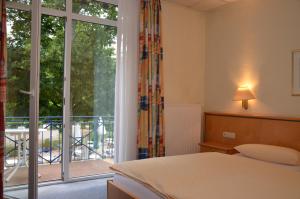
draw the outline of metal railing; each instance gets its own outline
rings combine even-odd
[[[72,116],[71,121],[70,150],[69,149],[70,157],[70,161],[92,160],[103,159],[113,159],[114,153],[114,133],[113,135],[114,118],[105,116]],[[63,146],[63,116],[47,116],[39,118],[39,128],[44,130],[39,133],[39,164],[49,164],[60,163],[62,162]],[[14,167],[18,162],[18,137],[15,135],[6,133],[5,138],[5,167]],[[29,128],[29,117],[6,117],[6,129]],[[22,151],[24,147],[28,150],[28,146],[21,145]],[[28,142],[29,138],[27,134],[26,138]]]

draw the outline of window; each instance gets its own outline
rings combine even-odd
[[[40,60],[40,81],[35,83],[40,85],[39,106],[39,129],[43,129],[39,132],[38,151],[38,171],[41,176],[39,182],[86,176],[108,172],[108,165],[113,162],[114,150],[113,138],[115,81],[118,7],[116,3],[107,0],[103,2],[94,0],[40,0],[41,7]],[[8,51],[8,98],[6,110],[7,121],[6,129],[23,127],[28,129],[29,123],[29,97],[22,95],[19,90],[29,91],[30,82],[31,45],[31,32],[32,0],[7,0],[7,11],[8,37],[7,41]],[[14,168],[18,163],[18,137],[6,135],[6,154],[5,169]],[[4,185],[9,186],[27,184],[27,176],[20,176],[15,175]],[[25,163],[19,168],[24,170],[28,169]],[[67,14],[68,10],[72,10],[72,15]],[[86,169],[82,171],[82,163]],[[23,151],[28,150],[29,145]]]

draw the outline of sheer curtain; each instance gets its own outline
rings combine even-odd
[[[136,139],[137,135],[137,95],[138,87],[137,89],[138,81],[138,49],[139,27],[139,7],[140,3],[139,0],[119,0],[118,37],[118,55],[116,75],[115,113],[115,162],[119,162],[136,159],[137,155],[137,143]]]

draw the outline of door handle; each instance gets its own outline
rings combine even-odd
[[[34,96],[34,92],[33,91],[29,91],[19,90],[20,93],[32,96]]]

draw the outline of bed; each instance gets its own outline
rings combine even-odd
[[[117,164],[112,167],[116,172],[113,180],[108,182],[108,199],[159,199],[163,198],[186,199],[194,199],[198,198],[213,199],[221,198],[224,199],[254,199],[252,198],[261,199],[300,199],[300,166],[290,166],[253,159],[240,154],[234,155],[230,155],[212,152],[207,153],[202,153],[169,157],[149,159],[140,161],[133,161]],[[252,143],[269,144],[293,148],[300,151],[300,119],[291,118],[247,116],[225,114],[205,113],[204,140],[223,142],[226,144],[238,145],[248,143]],[[228,131],[235,132],[237,137],[233,140],[224,139],[220,134],[224,131]]]

